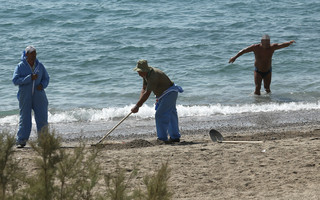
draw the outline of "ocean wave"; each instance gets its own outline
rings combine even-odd
[[[219,104],[211,105],[192,105],[194,106],[177,105],[177,109],[179,117],[206,117],[218,115],[230,115],[246,113],[275,112],[286,112],[304,110],[318,110],[320,109],[319,105],[320,101],[313,103],[305,103],[297,102],[279,103],[257,104],[231,105],[223,105]],[[130,111],[133,105],[128,105],[123,107],[112,107],[99,109],[87,108],[79,108],[71,110],[63,111],[49,111],[48,117],[51,124],[60,123],[85,122],[93,122],[117,120],[127,115]],[[154,118],[155,110],[153,106],[143,105],[140,109],[138,113],[134,114],[134,117],[138,119],[150,119]],[[17,115],[11,115],[0,118],[0,124],[13,125],[18,124],[19,116]]]
[[[0,15],[4,20],[0,24],[2,50],[9,56],[4,56],[0,68],[0,129],[6,124],[17,125],[19,120],[18,112],[17,89],[12,83],[11,79],[14,68],[19,61],[21,51],[30,43],[37,47],[39,60],[45,65],[51,78],[49,86],[46,90],[50,106],[49,123],[55,123],[102,122],[124,117],[130,110],[130,104],[138,100],[141,87],[141,79],[133,69],[138,59],[143,58],[148,60],[150,65],[161,69],[176,83],[183,87],[185,91],[179,97],[178,113],[180,117],[196,118],[201,116],[230,115],[239,113],[272,112],[308,109],[319,109],[317,103],[320,99],[320,86],[318,64],[320,58],[317,54],[319,29],[319,5],[316,1],[295,2],[289,5],[283,2],[270,3],[257,1],[224,1],[212,3],[212,1],[160,1],[135,1],[131,0],[100,2],[90,0],[83,2],[71,1],[24,1],[17,4],[11,0],[2,2]],[[232,65],[228,63],[229,59],[248,45],[259,42],[261,35],[269,32],[273,42],[283,42],[295,39],[297,43],[283,50],[277,51],[273,58],[272,94],[257,97],[252,94],[254,89],[253,74],[254,56],[248,54],[241,57]],[[152,106],[154,99],[150,98],[147,106],[142,107],[139,113],[131,115],[140,119],[153,118],[155,110]],[[35,31],[21,31],[21,24],[33,27]],[[261,2],[266,9],[260,13]],[[21,12],[21,8],[26,8],[27,12]]]

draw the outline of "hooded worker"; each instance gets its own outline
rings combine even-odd
[[[19,102],[20,117],[19,122],[19,129],[17,134],[16,143],[17,147],[23,148],[28,140],[31,132],[32,124],[31,113],[33,109],[37,128],[38,135],[44,128],[47,128],[48,124],[48,101],[44,89],[48,86],[49,82],[49,76],[43,64],[39,62],[36,56],[36,48],[32,46],[28,46],[23,52],[21,57],[21,61],[16,67],[14,71],[12,80],[15,85],[19,86],[17,97]]]

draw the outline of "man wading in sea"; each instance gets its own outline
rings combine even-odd
[[[237,53],[237,55],[231,58],[230,57],[229,63],[233,63],[237,58],[246,53],[253,52],[255,56],[255,60],[254,67],[255,65],[254,74],[255,90],[254,94],[259,95],[260,95],[261,84],[263,79],[265,91],[269,94],[271,92],[270,88],[272,72],[272,58],[274,51],[283,48],[290,46],[290,45],[296,41],[292,40],[288,42],[280,43],[281,44],[277,43],[270,44],[270,39],[269,35],[264,35],[261,40],[261,44],[254,44],[248,47],[243,49]]]

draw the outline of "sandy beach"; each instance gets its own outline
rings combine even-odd
[[[3,191],[19,199],[52,199],[89,199],[84,193],[90,193],[96,200],[101,195],[106,196],[108,187],[104,177],[110,174],[114,175],[118,165],[125,171],[125,178],[129,178],[137,168],[137,174],[128,182],[128,194],[133,194],[138,187],[145,191],[144,178],[157,173],[163,164],[168,163],[170,174],[168,183],[173,200],[265,200],[320,200],[320,92],[319,65],[320,1],[311,0],[301,1],[180,1],[169,0],[155,1],[14,1],[1,1],[0,43],[3,54],[0,66],[0,132],[7,136],[21,135],[21,139],[29,139],[26,147],[21,149],[13,147],[13,162],[7,162],[7,155],[12,151],[0,152],[0,186],[6,186],[6,180],[12,181]],[[181,141],[174,144],[160,144],[156,139],[155,104],[159,99],[158,89],[152,87],[153,78],[148,75],[148,88],[154,91],[142,105],[140,99],[144,81],[134,69],[139,59],[146,59],[149,65],[163,71],[171,81],[183,88],[176,101]],[[51,131],[61,139],[61,144],[52,143],[37,143],[38,132],[36,128],[48,123]],[[39,164],[39,154],[30,145],[32,141],[54,151],[49,163],[44,155],[44,165]],[[19,61],[24,62],[25,48],[30,45],[36,47],[36,65],[25,63],[23,70]],[[258,141],[262,143],[237,142],[233,143],[218,143],[211,140],[209,133],[212,129],[219,131],[226,141]],[[262,50],[257,45],[265,34],[269,34],[270,48]],[[84,188],[95,174],[100,178],[91,193]],[[94,145],[119,123],[125,119],[102,143],[101,149]],[[260,75],[264,77],[260,92],[256,91]],[[128,115],[133,107],[141,104],[139,112]],[[98,156],[91,160],[91,150],[99,150]],[[47,194],[41,187],[46,188],[50,195],[39,197],[34,193]],[[31,132],[29,137],[29,113],[31,109]],[[97,171],[91,170],[96,166],[95,160],[100,164]],[[39,66],[37,60],[44,65],[45,70]],[[71,153],[79,152],[73,160]],[[43,171],[53,176],[45,177]],[[271,86],[267,83],[272,75]],[[10,145],[15,145],[12,136]],[[4,197],[0,190],[0,200]]]
[[[320,129],[307,129],[302,126],[300,131],[295,131],[243,132],[239,135],[232,133],[224,135],[224,140],[264,141],[260,144],[240,143],[229,144],[225,143],[214,143],[210,138],[207,130],[201,130],[183,133],[180,143],[166,145],[157,143],[154,136],[144,136],[107,139],[103,142],[104,146],[99,157],[104,172],[108,173],[114,171],[116,160],[129,174],[137,165],[139,170],[138,176],[133,179],[131,185],[143,185],[142,178],[147,174],[151,174],[163,164],[168,161],[171,172],[169,182],[170,188],[173,193],[173,199],[246,199],[320,199]],[[23,159],[24,168],[33,174],[34,170],[29,161],[36,155],[31,148],[16,149],[16,155],[19,159]],[[76,143],[64,141],[63,144],[66,149],[72,150]],[[92,146],[96,141],[87,141],[87,148],[97,148]]]

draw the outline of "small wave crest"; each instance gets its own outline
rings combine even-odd
[[[229,105],[216,104],[214,105],[195,105],[193,106],[177,105],[177,109],[179,117],[202,117],[218,115],[228,115],[246,113],[273,112],[284,112],[304,110],[315,110],[320,109],[319,105],[320,101],[313,103],[305,103],[295,102],[279,103],[257,104]],[[93,122],[117,120],[127,115],[130,111],[133,105],[129,105],[122,107],[112,107],[99,109],[89,108],[80,108],[71,110],[63,111],[49,111],[48,117],[49,119],[49,123],[61,123],[84,122]],[[155,110],[153,106],[143,105],[140,109],[138,113],[134,114],[133,116],[138,119],[150,119],[154,118]],[[19,121],[19,115],[11,115],[0,118],[0,124],[13,125],[17,125]]]

